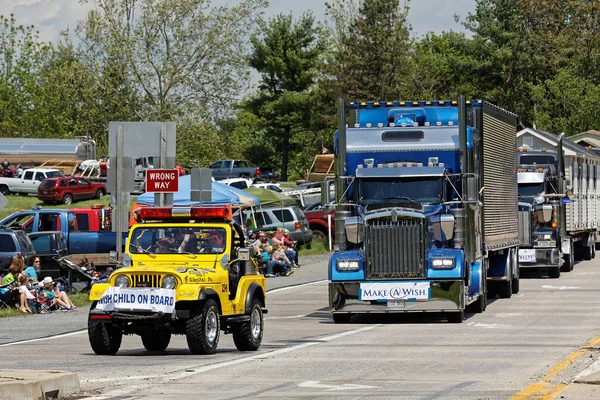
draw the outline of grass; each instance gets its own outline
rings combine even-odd
[[[4,208],[0,210],[0,219],[3,219],[9,215],[22,210],[29,210],[36,206],[44,206],[47,208],[86,208],[93,204],[99,204],[108,205],[110,202],[110,196],[105,196],[101,199],[95,199],[83,201],[77,201],[70,205],[59,204],[49,205],[45,206],[43,202],[37,199],[37,197],[33,196],[9,195],[5,197],[8,201],[8,205]]]
[[[92,303],[90,302],[88,293],[78,293],[69,295],[69,297],[75,306],[79,308],[87,306]],[[12,308],[8,309],[4,308],[0,310],[0,318],[27,315],[34,315],[32,314],[26,314],[22,312],[16,308]]]
[[[320,255],[324,254],[329,253],[328,248],[328,244],[320,239],[313,237],[313,239],[310,243],[303,245],[299,248],[299,256],[316,255]]]

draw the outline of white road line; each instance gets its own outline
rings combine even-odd
[[[363,332],[381,326],[380,324],[364,327],[350,331],[344,332],[338,334],[285,348],[228,361],[220,362],[210,365],[194,368],[187,367],[184,371],[171,373],[167,375],[163,374],[150,377],[138,377],[146,381],[137,385],[131,384],[124,388],[107,391],[102,395],[118,396],[127,395],[140,391],[138,390],[146,389],[150,386],[160,385],[161,383],[175,381],[218,369],[262,359],[270,359],[278,355],[287,353],[326,342],[346,336]],[[119,385],[119,378],[113,378],[114,383]],[[93,379],[85,382],[94,383]],[[148,379],[152,380],[152,384],[148,382]]]
[[[41,338],[26,340],[15,342],[8,343],[4,344],[0,344],[0,347],[4,347],[8,346],[28,343],[48,340],[60,338],[77,335],[83,333],[87,333],[87,329],[85,330],[77,331],[53,336]]]
[[[267,294],[281,292],[279,291],[284,291],[292,289],[299,288],[306,286],[323,283],[328,282],[328,280],[322,280],[320,281],[310,282],[308,283],[290,286],[283,287],[270,290],[267,290]]]
[[[292,315],[294,316],[289,316],[271,317],[264,317],[264,320],[274,320],[289,319],[302,318],[308,316],[306,315]]]

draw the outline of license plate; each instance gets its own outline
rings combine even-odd
[[[406,307],[405,306],[405,300],[399,299],[395,299],[391,300],[387,300],[387,307],[402,308]]]
[[[531,249],[520,249],[519,252],[519,262],[536,262],[536,259],[535,250]]]
[[[48,191],[46,190],[43,191],[44,194],[48,194]]]
[[[550,247],[555,245],[555,242],[547,241],[539,241],[537,245],[537,247]]]

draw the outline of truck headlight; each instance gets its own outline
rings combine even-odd
[[[358,260],[337,260],[336,269],[339,271],[354,271],[359,270],[360,266],[360,264]]]
[[[177,282],[175,277],[171,275],[168,275],[163,278],[161,283],[161,287],[167,289],[174,289],[176,285]]]
[[[432,261],[432,267],[435,269],[453,269],[455,261],[454,258],[433,258]]]
[[[124,275],[119,275],[115,280],[115,286],[119,287],[120,288],[125,288],[130,286],[130,281],[128,277]]]

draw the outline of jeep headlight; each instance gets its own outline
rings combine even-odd
[[[163,278],[161,283],[161,287],[167,289],[174,289],[176,285],[177,282],[175,277],[171,275],[168,275]]]
[[[360,264],[358,260],[337,260],[336,269],[339,271],[355,271],[359,270]]]
[[[431,263],[433,268],[436,269],[453,269],[455,261],[454,258],[433,258]]]
[[[128,277],[124,275],[119,275],[115,280],[115,286],[121,288],[125,288],[130,286],[130,281]]]

